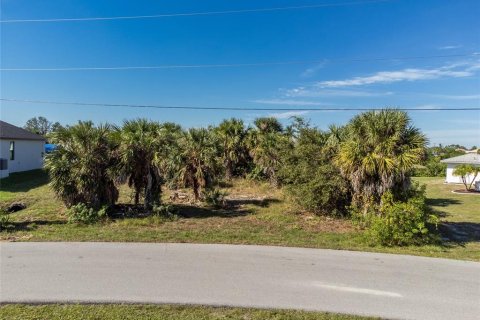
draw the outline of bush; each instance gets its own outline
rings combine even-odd
[[[246,177],[248,180],[257,181],[263,181],[267,180],[267,176],[264,171],[261,167],[255,165],[255,166],[252,167],[246,176]]]
[[[436,157],[429,159],[425,166],[418,167],[414,168],[413,172],[413,176],[420,177],[441,177],[445,176],[446,169],[447,165],[445,164],[440,162],[440,158]]]
[[[349,203],[348,183],[341,177],[336,169],[332,165],[326,164],[318,167],[303,167],[299,166],[295,168],[291,168],[290,175],[293,178],[286,187],[287,194],[293,199],[293,201],[304,209],[319,215],[340,216],[346,214],[346,208]]]
[[[175,207],[171,205],[154,205],[152,211],[152,215],[173,220],[177,218],[177,211]]]
[[[438,222],[438,217],[430,213],[425,203],[424,189],[417,191],[411,191],[416,194],[406,201],[402,201],[394,200],[392,193],[387,191],[382,198],[382,203],[376,212],[370,212],[366,217],[368,228],[367,234],[372,242],[387,246],[391,246],[420,245],[433,242],[437,240],[435,232]]]
[[[85,204],[81,203],[76,205],[71,206],[67,211],[68,221],[71,223],[75,223],[90,224],[98,222],[98,221],[106,216],[107,207],[103,207],[99,210],[95,210],[94,208],[90,208]]]
[[[303,209],[307,210],[319,215],[339,216],[347,213],[346,207],[349,205],[351,199],[349,187],[347,181],[340,175],[340,171],[333,165],[331,155],[333,150],[326,143],[329,135],[317,129],[306,126],[300,126],[296,135],[294,147],[286,150],[282,155],[281,164],[278,174],[281,182],[285,187],[287,195],[298,205]]]
[[[213,189],[205,189],[203,192],[203,199],[206,204],[211,206],[215,208],[220,208],[225,206],[226,202],[225,198],[227,194],[226,192],[223,192],[216,188],[211,188]]]
[[[0,209],[0,231],[4,230],[5,229],[9,226],[10,222],[10,218],[9,214],[6,210],[2,209]]]

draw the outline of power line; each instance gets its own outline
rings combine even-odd
[[[0,98],[0,101],[8,102],[40,104],[63,105],[88,106],[113,107],[142,108],[165,109],[190,110],[217,110],[240,111],[363,111],[380,110],[384,108],[362,108],[340,107],[314,108],[265,108],[225,107],[203,107],[181,106],[151,105],[123,104],[95,103],[76,102],[54,101],[19,99]],[[480,111],[480,107],[466,108],[467,107],[455,108],[445,107],[447,108],[393,108],[395,109],[405,111]]]
[[[368,0],[366,1],[353,1],[340,3],[336,3],[312,5],[278,7],[265,8],[233,10],[220,11],[198,12],[177,13],[148,15],[124,16],[102,17],[69,18],[58,18],[36,19],[18,19],[0,20],[0,23],[26,23],[49,22],[66,22],[95,21],[118,20],[148,19],[173,17],[190,16],[204,16],[211,15],[234,14],[258,12],[284,11],[289,10],[312,9],[317,8],[346,6],[379,3],[393,1],[391,0]]]
[[[248,63],[236,63],[214,64],[191,64],[169,65],[143,66],[124,66],[102,67],[68,67],[36,68],[0,68],[0,71],[91,71],[136,70],[176,69],[210,68],[225,68],[248,67],[303,64],[328,62],[337,63],[360,62],[398,61],[402,61],[428,59],[437,59],[446,58],[465,57],[476,56],[480,53],[464,53],[460,54],[440,55],[418,56],[390,57],[356,58],[341,58],[302,60],[279,61]]]

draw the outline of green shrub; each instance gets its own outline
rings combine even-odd
[[[434,158],[427,162],[426,167],[428,176],[433,177],[441,177],[445,176],[446,172],[447,165],[445,163],[441,163],[439,158]]]
[[[177,218],[177,211],[175,207],[171,205],[165,204],[161,205],[154,205],[152,211],[152,215],[173,220]]]
[[[203,192],[203,199],[206,204],[213,207],[218,208],[224,207],[226,203],[225,196],[226,198],[227,193],[221,191],[217,188],[213,188],[209,189],[205,189]]]
[[[246,176],[246,177],[248,180],[259,181],[263,181],[267,180],[267,176],[261,167],[254,165],[251,169]]]
[[[75,223],[90,224],[98,222],[98,221],[106,216],[107,207],[103,207],[99,210],[95,210],[94,208],[89,208],[85,203],[81,203],[70,207],[67,211],[68,221],[71,223]]]
[[[411,191],[416,193],[406,201],[399,201],[394,199],[391,192],[386,192],[382,198],[382,202],[379,208],[373,212],[369,212],[366,217],[368,229],[367,234],[371,242],[387,246],[420,245],[433,242],[437,240],[437,236],[435,231],[438,223],[438,217],[430,213],[425,203],[424,189],[419,191]]]
[[[346,214],[346,208],[349,203],[349,195],[347,182],[341,177],[336,169],[331,164],[326,164],[315,167],[304,166],[300,165],[294,168],[290,168],[289,175],[291,179],[289,184],[286,185],[287,194],[292,198],[294,202],[304,209],[319,215],[340,216]]]
[[[10,222],[10,218],[9,214],[6,210],[2,209],[0,209],[0,231],[4,230],[5,229],[9,226]]]

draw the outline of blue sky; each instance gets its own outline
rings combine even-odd
[[[1,68],[37,68],[139,66],[194,64],[231,64],[318,59],[318,63],[220,68],[88,71],[1,71],[1,98],[203,107],[265,107],[269,108],[376,107],[392,106],[413,108],[480,107],[480,2],[476,0],[394,0],[374,3],[293,10],[129,20],[35,23],[1,23]],[[232,10],[350,2],[345,0],[285,0],[177,1],[1,0],[1,20],[123,16]],[[228,117],[238,117],[248,122],[258,116],[273,115],[285,121],[292,115],[302,115],[321,128],[326,128],[330,123],[343,124],[357,112],[188,111],[110,107],[89,107],[1,102],[1,119],[20,126],[33,116],[44,115],[50,120],[68,123],[90,119],[95,121],[120,123],[123,119],[141,117],[162,121],[176,121],[186,127],[214,124]],[[415,125],[427,134],[432,144],[460,143],[467,146],[480,145],[480,111],[415,111],[410,113]],[[469,56],[407,60],[367,61],[347,61],[357,59],[450,55],[470,54]]]

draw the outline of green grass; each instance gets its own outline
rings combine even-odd
[[[457,222],[467,222],[480,223],[480,195],[460,194],[451,193],[454,190],[463,190],[464,186],[461,184],[444,184],[444,178],[430,177],[416,177],[415,180],[422,184],[426,184],[428,201],[427,202],[433,209],[442,214],[444,221]]]
[[[0,205],[5,205],[13,201],[21,201],[27,203],[27,209],[11,214],[12,226],[7,230],[0,232],[0,240],[23,241],[102,241],[210,243],[251,244],[340,249],[406,254],[480,261],[480,242],[477,235],[465,242],[450,242],[439,245],[396,247],[369,246],[362,231],[357,229],[349,220],[331,219],[304,213],[300,215],[279,190],[272,190],[268,185],[244,180],[235,181],[232,186],[224,189],[233,197],[243,196],[266,197],[264,201],[254,200],[239,202],[235,208],[227,210],[216,210],[184,204],[178,206],[181,216],[178,220],[170,221],[155,217],[136,217],[111,220],[93,225],[67,224],[64,205],[55,196],[46,183],[48,179],[45,173],[41,171],[15,174],[6,179],[0,180]],[[480,196],[452,194],[451,190],[462,187],[442,184],[442,178],[415,178],[426,185],[429,204],[443,215],[442,219],[445,223],[452,224],[469,232],[476,232],[480,225]],[[120,203],[129,203],[131,199],[131,192],[127,187],[121,186]],[[168,191],[163,197],[168,201]]]
[[[313,312],[286,310],[268,310],[244,308],[209,307],[203,306],[156,305],[40,305],[36,306],[26,305],[6,305],[0,307],[0,319],[19,320],[75,320],[79,319],[88,320],[159,320],[180,319],[185,320],[220,319],[224,320],[229,319],[260,320],[266,319],[287,320],[343,320],[366,319],[375,319],[373,318],[318,312]]]

